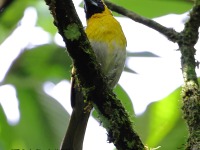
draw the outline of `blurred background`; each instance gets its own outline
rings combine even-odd
[[[58,150],[63,137],[66,131],[70,116],[71,111],[70,100],[70,80],[71,60],[66,50],[62,39],[53,23],[53,19],[48,9],[48,7],[43,0],[0,0],[0,7],[7,3],[0,13],[0,150],[12,150],[16,149],[23,150]],[[145,26],[135,22],[118,14],[114,13],[117,19],[121,24],[128,42],[127,51],[127,59],[125,68],[118,85],[114,90],[117,96],[122,102],[130,116],[134,128],[141,138],[144,144],[150,147],[161,147],[161,150],[184,149],[184,144],[187,139],[187,131],[186,124],[182,118],[181,105],[181,86],[183,82],[180,63],[180,55],[177,44],[171,42],[161,34]],[[194,3],[188,0],[125,0],[113,0],[111,1],[148,18],[153,19],[166,27],[173,28],[179,32],[184,28],[184,24],[188,19],[188,14]],[[108,143],[106,131],[102,128],[97,120],[91,117],[89,121],[84,144],[84,150],[110,150],[114,149],[113,144]],[[73,0],[75,7],[84,27],[86,25],[85,17],[82,0]],[[196,54],[196,59],[200,61],[200,53],[198,50]],[[200,45],[200,41],[195,46],[199,51]],[[199,77],[200,77],[200,69],[195,69]]]

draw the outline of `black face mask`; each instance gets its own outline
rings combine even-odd
[[[84,4],[85,2],[84,7],[86,15],[86,19],[88,19],[93,15],[97,13],[100,13],[104,11],[105,9],[105,7],[102,1],[100,0],[84,0]]]

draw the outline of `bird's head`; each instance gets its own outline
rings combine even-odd
[[[84,8],[86,15],[86,19],[88,19],[95,14],[100,13],[106,13],[104,12],[109,11],[110,14],[110,12],[107,7],[104,3],[103,0],[84,0]]]

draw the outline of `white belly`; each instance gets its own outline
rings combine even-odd
[[[107,76],[108,80],[108,86],[109,84],[110,88],[114,88],[114,87],[117,83],[120,77],[124,67],[126,56],[126,52],[125,48],[118,46],[117,45],[117,44],[113,42],[112,45],[112,50],[110,51],[108,51],[108,44],[100,42],[89,41],[91,42],[91,45],[96,55],[97,59],[97,60],[100,64],[102,69],[103,74]]]

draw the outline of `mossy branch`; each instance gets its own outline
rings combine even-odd
[[[187,150],[199,149],[200,147],[200,91],[196,73],[195,70],[198,64],[195,59],[196,50],[194,46],[198,40],[198,35],[199,35],[198,31],[200,24],[200,3],[196,1],[195,5],[190,13],[190,17],[189,21],[185,24],[185,28],[184,29],[180,34],[181,34],[179,42],[178,42],[181,53],[181,57],[182,71],[184,80],[184,84],[182,88],[182,93],[183,105],[182,109],[184,114],[184,117],[188,125],[189,131],[189,136],[186,147]]]
[[[106,80],[100,71],[100,67],[96,60],[96,58],[84,31],[81,23],[78,17],[73,4],[71,0],[45,0],[54,18],[54,23],[57,27],[59,32],[63,38],[67,48],[67,50],[72,59],[77,72],[77,76],[86,94],[88,100],[92,101],[96,110],[100,114],[100,118],[102,122],[108,133],[108,138],[109,142],[113,142],[118,150],[143,150],[144,147],[138,135],[134,131],[132,127],[132,123],[130,122],[129,117],[126,111],[120,102],[109,88],[108,88]]]

